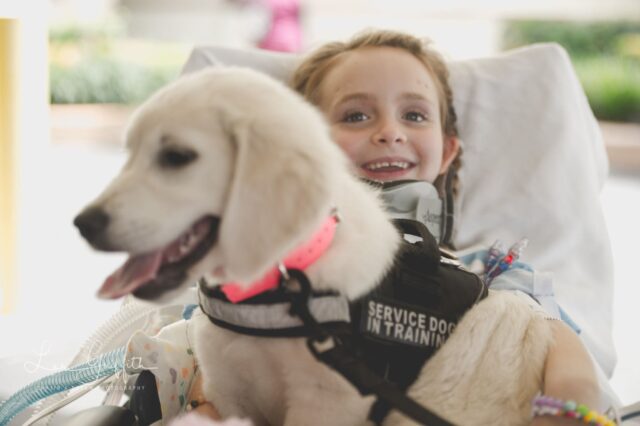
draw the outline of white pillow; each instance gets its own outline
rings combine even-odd
[[[478,244],[488,245],[498,238],[509,244],[525,236],[531,241],[522,259],[538,270],[553,271],[557,299],[560,305],[582,329],[581,336],[608,376],[612,375],[615,359],[611,331],[613,278],[611,248],[598,197],[609,169],[601,134],[565,51],[557,44],[538,44],[489,58],[450,62],[451,82],[464,152],[460,180],[460,192],[456,202],[456,216],[453,241],[459,250]],[[296,55],[254,50],[244,50],[215,47],[197,47],[192,53],[182,72],[188,72],[208,66],[239,65],[260,70],[286,81],[299,59]]]

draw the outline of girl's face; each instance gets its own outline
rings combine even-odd
[[[424,180],[433,183],[437,176],[444,173],[455,157],[459,145],[456,137],[444,137],[442,130],[438,95],[434,80],[422,62],[404,49],[385,47],[367,47],[346,53],[327,74],[320,89],[320,106],[330,123],[333,138],[354,163],[360,176],[377,181],[389,181],[401,179]]]

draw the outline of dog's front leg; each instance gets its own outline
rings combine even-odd
[[[343,401],[338,400],[332,401],[327,404],[313,404],[317,406],[313,408],[297,405],[289,408],[286,415],[284,426],[323,426],[327,425],[338,426],[374,426],[366,418],[367,411],[360,410],[356,407],[351,407]]]
[[[333,386],[327,387],[314,387],[308,386],[296,389],[294,393],[290,393],[287,403],[288,408],[285,417],[284,426],[322,426],[326,425],[345,426],[372,426],[373,424],[367,421],[367,415],[374,401],[373,397],[362,398],[353,387],[340,377],[331,377],[332,381],[340,382],[338,387]],[[335,376],[335,372],[330,371],[328,375]]]

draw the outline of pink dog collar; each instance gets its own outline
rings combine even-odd
[[[324,222],[320,229],[305,243],[300,246],[288,255],[281,263],[286,268],[303,270],[315,262],[326,250],[332,241],[335,234],[335,230],[338,220],[335,215],[331,215]],[[248,286],[244,286],[236,283],[228,283],[221,286],[222,291],[231,302],[236,303],[276,287],[279,282],[281,273],[277,265],[271,269],[260,279]]]

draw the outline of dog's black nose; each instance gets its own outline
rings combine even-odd
[[[110,218],[101,208],[93,207],[83,212],[76,217],[73,222],[75,226],[79,229],[80,233],[87,241],[92,242],[99,238],[106,228],[108,226]]]

